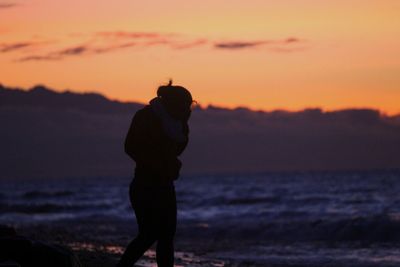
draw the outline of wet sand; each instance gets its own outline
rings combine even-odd
[[[70,249],[76,254],[83,266],[88,267],[108,267],[115,266],[126,246],[136,233],[134,222],[129,223],[121,221],[115,221],[81,220],[79,221],[69,221],[55,222],[51,224],[24,225],[15,226],[18,234],[43,242],[60,245]],[[209,255],[218,250],[222,243],[211,240],[204,240],[202,241],[198,239],[194,242],[188,238],[181,238],[178,233],[175,242],[175,267],[234,267],[257,266],[253,264],[234,262],[227,260],[218,259]],[[135,266],[148,267],[156,267],[155,252],[155,243],[136,264]]]

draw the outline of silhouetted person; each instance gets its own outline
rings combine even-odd
[[[181,163],[178,157],[184,150],[188,142],[189,127],[187,123],[191,113],[192,97],[188,90],[180,86],[173,86],[171,80],[168,85],[158,87],[157,98],[152,99],[148,105],[136,112],[133,119],[125,141],[125,151],[136,163],[135,174],[130,186],[130,200],[136,216],[139,232],[135,239],[131,241],[121,258],[118,267],[132,266],[156,240],[157,241],[156,254],[157,263],[159,267],[172,267],[174,263],[174,246],[173,241],[176,229],[177,212],[174,182],[179,176]]]

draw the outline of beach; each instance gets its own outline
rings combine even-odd
[[[83,266],[92,267],[99,266],[110,267],[115,265],[124,249],[127,244],[136,232],[136,228],[125,224],[121,226],[121,222],[111,221],[85,220],[79,221],[67,221],[60,223],[49,225],[34,225],[16,228],[18,233],[34,240],[44,242],[50,244],[60,245],[73,251],[79,259]],[[177,241],[176,243],[175,262],[175,266],[200,266],[209,267],[240,266],[238,265],[233,265],[227,261],[215,259],[205,256],[208,249],[204,247]],[[145,267],[156,266],[155,255],[155,244],[145,254],[135,266],[141,266]],[[126,229],[126,231],[121,231],[121,228]]]

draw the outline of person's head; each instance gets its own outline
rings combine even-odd
[[[157,96],[161,98],[162,102],[166,109],[169,114],[173,117],[177,119],[186,121],[189,119],[191,112],[191,108],[193,101],[191,93],[185,88],[181,86],[173,85],[171,79],[168,84],[160,86],[157,91]]]

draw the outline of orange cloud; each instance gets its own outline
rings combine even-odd
[[[295,44],[302,42],[300,39],[292,37],[282,40],[268,40],[246,41],[215,42],[206,38],[189,38],[181,34],[173,33],[141,32],[110,31],[108,32],[97,32],[86,37],[90,40],[83,44],[77,44],[61,49],[45,53],[41,55],[29,55],[23,57],[16,61],[22,62],[29,61],[60,60],[69,56],[74,56],[106,53],[125,48],[136,46],[144,47],[161,46],[167,46],[175,50],[185,49],[189,49],[197,47],[211,45],[212,48],[237,50],[245,48],[251,48],[260,46],[269,45],[273,48],[276,48],[278,52],[283,52],[278,49],[292,49]],[[14,47],[4,47],[4,49],[11,49]],[[17,45],[23,46],[23,43]],[[15,49],[19,48],[16,45]]]

